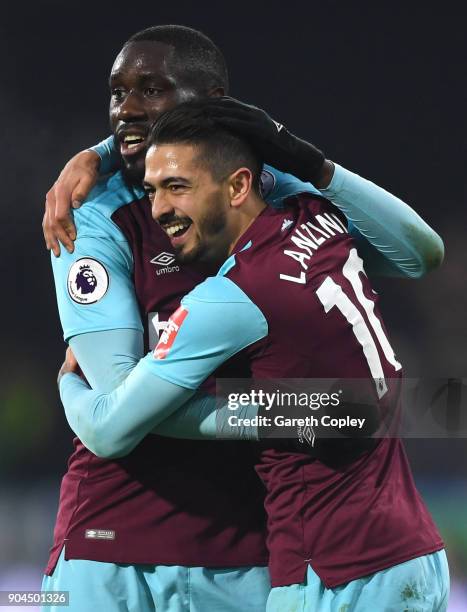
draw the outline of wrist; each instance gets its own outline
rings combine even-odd
[[[60,391],[61,382],[63,378],[66,374],[72,373],[70,370],[62,366],[58,374],[57,381],[57,383],[59,391]]]
[[[97,172],[99,171],[102,159],[100,155],[95,150],[91,149],[87,149],[79,153],[81,159],[81,163],[93,171]]]
[[[319,189],[326,189],[330,184],[334,175],[335,167],[334,163],[330,160],[326,159],[323,164],[314,182],[314,186]]]

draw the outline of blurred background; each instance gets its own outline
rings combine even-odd
[[[198,28],[214,39],[225,54],[230,69],[231,95],[263,107],[288,128],[322,148],[328,157],[380,184],[412,205],[443,237],[447,251],[444,267],[420,281],[388,280],[380,283],[383,312],[399,359],[410,376],[466,378],[467,302],[465,245],[466,241],[466,125],[465,34],[463,20],[450,3],[392,2],[385,3],[330,1],[299,3],[196,3],[181,1],[174,3],[108,2],[80,3],[38,2],[28,8],[22,3],[10,6],[0,25],[2,157],[2,221],[0,225],[2,300],[2,364],[0,375],[0,590],[39,589],[52,537],[60,480],[72,449],[72,436],[58,399],[55,381],[65,348],[58,319],[48,254],[44,248],[41,227],[44,197],[65,162],[73,154],[108,135],[108,97],[107,78],[114,58],[129,35],[152,24],[178,23]],[[406,441],[417,483],[445,538],[453,582],[449,611],[467,610],[467,439],[419,439]]]

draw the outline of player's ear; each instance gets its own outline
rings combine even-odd
[[[208,97],[221,97],[225,96],[225,91],[223,87],[219,86],[208,91],[207,94]]]
[[[252,188],[253,176],[251,170],[245,167],[241,167],[229,176],[228,181],[229,194],[232,207],[238,207],[242,205],[250,193]]]

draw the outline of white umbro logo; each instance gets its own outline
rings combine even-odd
[[[180,272],[180,266],[176,264],[176,260],[174,254],[166,252],[162,252],[149,261],[154,264],[160,267],[155,270],[157,276],[169,274],[173,272]]]
[[[289,228],[293,223],[294,222],[290,219],[284,219],[281,228],[281,232],[282,232]]]
[[[284,128],[283,124],[281,124],[278,122],[274,120],[272,120],[276,126],[278,132],[279,132]]]
[[[166,252],[162,252],[156,256],[152,259],[149,262],[160,266],[168,266],[174,262],[175,258],[173,254]]]

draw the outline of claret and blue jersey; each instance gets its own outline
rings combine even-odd
[[[392,349],[369,281],[343,216],[324,198],[302,193],[280,212],[267,207],[242,236],[216,277],[207,279],[183,299],[156,348],[142,362],[154,375],[182,388],[195,389],[224,362],[235,357],[249,364],[249,375],[258,380],[272,378],[331,378],[374,379],[382,410],[388,405],[397,405],[401,367]],[[262,452],[255,468],[267,488],[265,505],[268,515],[268,544],[272,585],[279,586],[303,582],[308,561],[327,587],[333,587],[415,557],[439,550],[443,546],[437,530],[416,490],[401,442],[395,438],[383,438],[375,449],[344,468],[335,469],[304,455],[271,449]],[[378,519],[364,520],[370,507]]]
[[[141,304],[146,302],[150,293],[152,297],[155,319],[149,326],[147,346],[153,346],[179,299],[207,276],[188,267],[182,267],[176,262],[167,236],[152,219],[149,204],[142,189],[127,184],[119,172],[104,179],[94,188],[84,206],[73,213],[78,235],[73,255],[63,253],[60,258],[51,257],[56,284],[57,299],[65,340],[79,334],[114,329],[142,329]],[[285,198],[304,191],[319,193],[310,184],[306,184],[291,176],[267,167],[262,176],[263,195],[272,206],[281,207]],[[97,285],[87,292],[80,280],[81,268],[87,268],[97,279]]]
[[[343,216],[310,186],[271,170],[262,177],[267,199],[281,206],[287,196],[295,196],[294,206],[277,211],[267,208],[241,238],[234,256],[226,262],[219,275],[202,283],[203,275],[176,263],[166,236],[152,220],[150,206],[141,192],[127,187],[119,174],[105,181],[75,216],[78,233],[75,252],[53,261],[59,307],[65,338],[117,329],[145,330],[146,348],[152,348],[172,312],[177,311],[158,344],[155,355],[149,354],[135,369],[149,370],[152,377],[182,390],[195,389],[229,357],[235,374],[235,358],[238,354],[243,376],[245,359],[254,377],[369,377],[379,380],[396,377],[401,370],[389,343],[360,258]],[[253,469],[254,464],[267,488],[269,566],[274,586],[303,581],[308,559],[328,587],[443,547],[440,538],[414,487],[402,448],[398,440],[383,440],[365,463],[338,474],[306,456],[282,455],[240,442],[221,442],[213,461],[212,444],[147,436],[127,457],[110,461],[97,458],[78,441],[62,486],[59,514],[48,572],[52,570],[66,538],[66,558],[82,558],[112,562],[217,566],[261,565],[268,562],[265,545],[264,488]],[[408,238],[403,235],[395,249],[389,240],[381,242],[412,269],[413,259],[403,248]],[[359,178],[340,173],[349,202]],[[84,534],[97,528],[114,535],[103,543]],[[372,505],[379,518],[362,527],[362,515]],[[278,495],[285,470],[294,475],[287,490]],[[404,204],[387,194],[392,201],[387,210],[394,212]],[[354,494],[353,514],[342,499]]]
[[[257,458],[255,445],[227,442],[218,447],[216,461],[212,460],[212,443],[147,436],[132,453],[123,459],[110,461],[98,458],[76,438],[75,449],[62,483],[59,509],[47,574],[52,572],[66,539],[66,557],[125,563],[170,564],[225,567],[265,565],[268,557],[265,544],[264,488],[252,469]],[[52,260],[59,309],[65,340],[100,332],[129,329],[144,332],[146,350],[153,349],[171,314],[179,305],[180,299],[204,279],[203,275],[176,262],[166,235],[152,219],[150,206],[142,190],[127,185],[118,173],[102,180],[82,207],[73,212],[78,235],[73,255],[63,250],[61,256]],[[271,169],[263,178],[264,194],[278,205],[284,195],[314,188]],[[98,528],[116,535],[104,541],[85,537],[87,532]],[[101,390],[112,386],[99,380]]]

